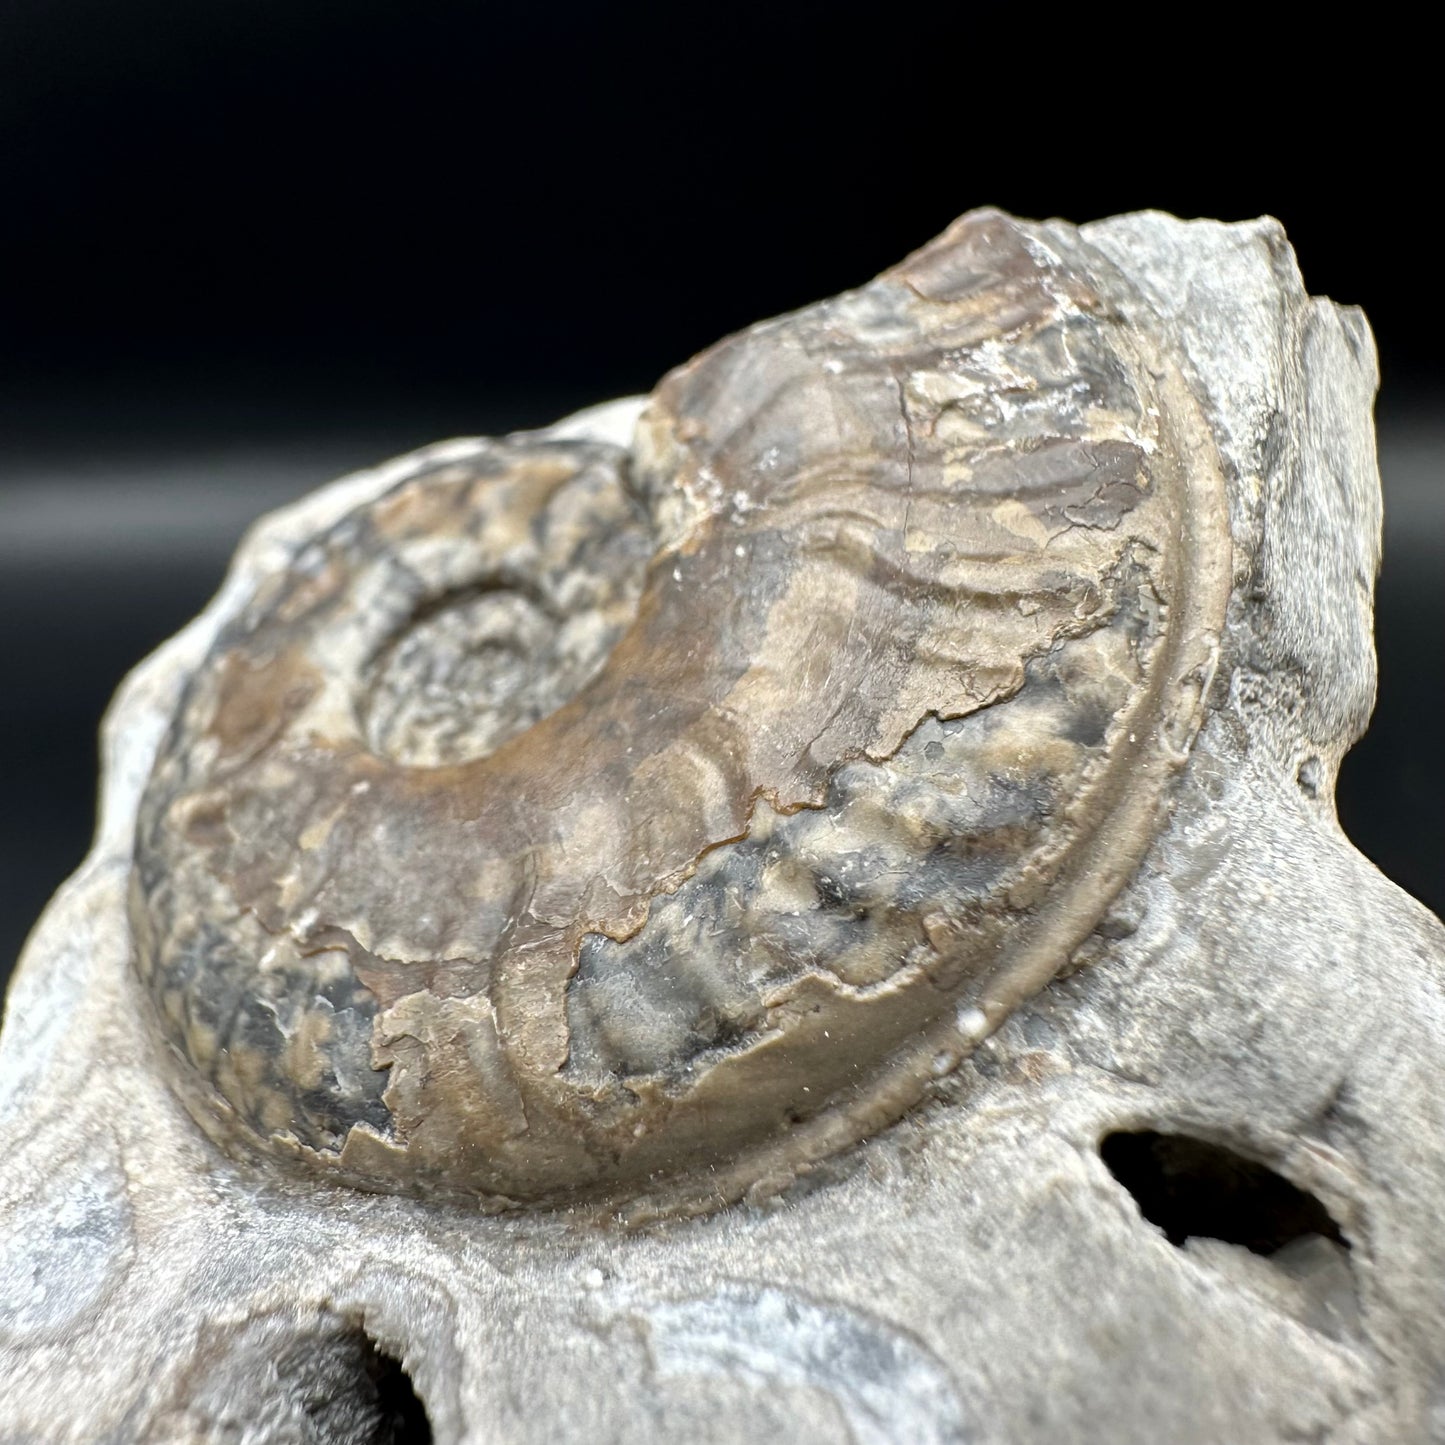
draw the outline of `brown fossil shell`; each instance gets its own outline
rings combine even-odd
[[[1227,598],[1229,553],[1220,479],[1207,425],[1144,305],[1073,229],[976,212],[869,286],[729,338],[667,377],[650,398],[632,450],[518,435],[412,475],[305,545],[224,630],[190,684],[149,780],[138,827],[131,901],[139,968],[194,1111],[223,1132],[372,1188],[465,1192],[498,1204],[594,1198],[683,1207],[736,1197],[757,1181],[776,1180],[897,1118],[927,1085],[1064,964],[1143,856],[1165,791],[1197,727]]]

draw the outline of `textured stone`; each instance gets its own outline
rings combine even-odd
[[[1445,1176],[1441,925],[1376,873],[1339,832],[1330,798],[1340,757],[1365,726],[1375,691],[1369,615],[1380,524],[1371,424],[1374,352],[1361,316],[1307,297],[1279,228],[1133,217],[1024,228],[975,216],[875,286],[724,344],[664,382],[652,404],[617,402],[530,438],[446,444],[331,487],[258,527],[212,608],[127,680],[107,720],[103,814],[94,852],[42,918],[16,977],[0,1042],[0,1427],[18,1440],[409,1438],[382,1355],[404,1362],[438,1440],[740,1440],[770,1428],[815,1441],[1397,1441],[1445,1438],[1445,1251],[1433,1223]],[[558,718],[594,724],[634,607],[709,628],[730,586],[766,632],[789,585],[805,597],[742,738],[769,741],[820,700],[806,680],[820,601],[807,532],[767,525],[769,466],[809,477],[818,449],[767,455],[810,430],[840,357],[865,376],[840,413],[868,419],[896,347],[909,351],[896,433],[861,430],[855,453],[963,465],[960,496],[930,514],[911,475],[875,474],[867,569],[918,553],[871,648],[900,638],[892,671],[866,647],[842,685],[844,733],[831,753],[793,744],[743,782],[781,787],[755,841],[796,861],[810,888],[783,956],[822,955],[820,998],[888,994],[904,941],[877,913],[944,939],[918,1048],[887,1022],[846,1037],[856,1085],[827,1074],[818,1108],[798,1106],[819,1056],[804,1036],[788,1070],[759,1070],[758,1041],[791,1024],[745,972],[730,1028],[699,1032],[697,985],[663,987],[674,957],[708,979],[763,926],[759,903],[727,912],[758,868],[735,818],[664,788],[674,862],[567,917],[573,962],[539,968],[516,1004],[542,1030],[522,1053],[520,1129],[501,1106],[518,1033],[475,983],[492,943],[417,912],[429,878],[448,908],[467,840],[446,791]],[[949,875],[940,919],[902,895],[928,859],[915,833],[874,827],[861,847],[812,834],[861,808],[896,821],[920,794],[990,798],[1002,739],[1053,792],[1009,829],[980,825],[1036,886],[965,910]],[[365,1021],[323,1099],[269,1048],[227,1063],[172,994],[230,978],[280,940],[303,1014],[322,979],[368,992],[326,996]],[[988,588],[940,603],[935,540],[1003,525],[1027,606],[916,661]],[[897,319],[969,295],[958,239],[989,233],[1015,250],[1018,316],[991,290],[972,338],[898,337]],[[496,492],[561,485],[583,499],[557,524],[528,525],[528,578],[479,587],[472,554],[527,502]],[[304,876],[317,796],[364,781],[383,796],[312,882]],[[571,1105],[532,1108],[556,1036],[600,1106],[589,1147],[563,1149]],[[1068,469],[1026,480],[1060,436],[1094,447],[1129,428],[1137,448],[1076,498]],[[701,1061],[736,1072],[741,1123],[712,1135],[685,1104]],[[343,764],[267,749],[304,708]],[[1117,366],[1023,343],[1059,323]],[[1023,963],[1033,922],[1082,889],[1086,901]],[[597,1144],[641,1123],[678,1143],[634,1156]],[[450,1100],[426,1083],[458,1037],[471,1052]],[[907,432],[929,405],[960,436],[934,453]],[[214,720],[233,727],[238,768],[218,777]],[[487,1120],[432,1126],[469,1095],[488,1099]],[[413,814],[394,779],[439,764]],[[885,895],[848,860],[887,847]],[[763,569],[729,573],[733,547],[775,547]],[[279,683],[276,618],[302,631]],[[355,1167],[332,1167],[358,1129],[377,1144]],[[1085,724],[1143,707],[1134,737]],[[222,784],[251,829],[204,808]],[[686,913],[736,942],[709,955]],[[371,1027],[390,1010],[392,1057],[379,1060]],[[1043,618],[1037,647],[1015,639],[1013,618]],[[219,918],[225,937],[209,953],[188,942]],[[559,605],[549,576],[591,579]],[[1140,704],[1157,676],[1184,701]],[[966,388],[969,345],[989,369]],[[949,701],[960,669],[985,680]],[[736,418],[691,434],[687,417]]]

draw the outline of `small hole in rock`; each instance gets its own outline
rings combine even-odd
[[[1313,755],[1306,758],[1299,766],[1297,773],[1297,782],[1307,797],[1314,799],[1319,797],[1324,786],[1325,778],[1324,764],[1318,756]]]
[[[1142,1215],[1163,1231],[1172,1244],[1180,1246],[1190,1238],[1211,1238],[1242,1246],[1258,1255],[1271,1256],[1296,1240],[1316,1235],[1348,1249],[1335,1221],[1320,1201],[1263,1164],[1221,1146],[1192,1136],[1146,1131],[1116,1131],[1102,1138],[1099,1153],[1116,1180],[1132,1195]]]
[[[433,1437],[426,1411],[400,1361],[384,1353],[368,1337],[365,1342],[366,1372],[375,1391],[375,1409],[378,1427],[374,1437],[378,1445],[431,1445]]]
[[[427,1413],[401,1363],[375,1343],[359,1320],[323,1308],[257,1315],[238,1326],[222,1325],[206,1333],[154,1438],[175,1439],[295,1441],[299,1445],[430,1445],[433,1436]]]

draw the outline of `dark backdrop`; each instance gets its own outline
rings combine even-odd
[[[1444,709],[1445,425],[1436,318],[1420,300],[1428,246],[1393,216],[1378,155],[1401,152],[1401,117],[1388,98],[1413,82],[1361,32],[1322,64],[1196,13],[1189,32],[1125,28],[1121,14],[858,4],[690,7],[285,0],[8,0],[0,10],[0,670],[0,975],[49,893],[81,858],[93,818],[96,722],[122,673],[204,603],[247,519],[340,471],[441,436],[540,423],[582,403],[649,387],[662,371],[732,328],[862,281],[978,203],[1079,220],[1143,206],[1236,219],[1271,211],[1288,225],[1311,289],[1365,305],[1378,334],[1385,380],[1381,414],[1389,526],[1380,604],[1381,699],[1375,730],[1346,765],[1340,807],[1348,830],[1381,867],[1438,910],[1445,906],[1444,792],[1434,747]]]

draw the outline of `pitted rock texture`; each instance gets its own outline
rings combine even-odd
[[[140,810],[132,910],[140,967],[165,1034],[190,1063],[196,1110],[275,1150],[375,1187],[468,1191],[493,1203],[671,1192],[705,1205],[871,1133],[1065,963],[1144,853],[1162,794],[1197,725],[1224,617],[1230,549],[1222,481],[1208,428],[1167,344],[1118,270],[1076,237],[978,212],[867,287],[725,340],[661,382],[628,449],[519,436],[412,475],[333,525],[236,615],[193,678]]]

